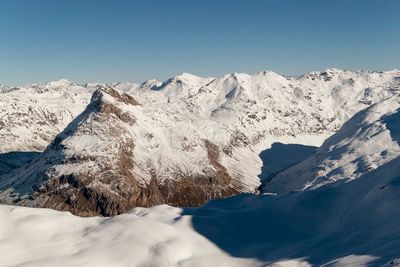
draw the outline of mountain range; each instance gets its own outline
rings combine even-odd
[[[162,82],[151,80],[142,83],[78,84],[63,80],[18,88],[3,87],[0,96],[0,152],[0,199],[4,203],[71,211],[75,214],[84,216],[99,215],[108,216],[120,214],[138,206],[147,207],[163,203],[183,207],[202,205],[209,200],[244,193],[281,193],[318,187],[341,179],[354,179],[378,167],[396,157],[396,144],[390,145],[388,131],[382,128],[385,121],[376,121],[378,117],[395,109],[400,91],[400,71],[377,72],[329,69],[310,73],[297,77],[285,77],[270,71],[261,72],[253,75],[234,73],[215,78],[204,78],[185,73]],[[361,134],[369,138],[366,146],[374,146],[373,150],[361,160],[357,148],[349,156],[344,148],[359,146],[348,139],[348,134],[359,140]],[[277,151],[272,154],[272,158],[279,158],[279,164],[270,165],[269,158],[263,158],[277,143],[299,145],[291,154],[298,154],[294,158]],[[318,146],[331,135],[329,139],[307,159],[310,155],[299,147]],[[356,124],[365,116],[369,118],[365,125]],[[350,164],[353,168],[344,170],[342,166]],[[337,148],[331,145],[342,138]],[[381,143],[394,148],[386,149]]]

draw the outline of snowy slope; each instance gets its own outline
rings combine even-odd
[[[234,258],[223,252],[205,238],[193,231],[188,217],[178,221],[174,220],[179,217],[182,210],[164,205],[148,209],[138,208],[128,213],[111,218],[101,218],[97,217],[87,218],[76,217],[68,213],[45,209],[33,209],[0,205],[0,218],[8,218],[0,220],[0,260],[1,266],[113,266],[207,266],[215,265],[220,266],[260,266],[256,260]]]
[[[299,77],[285,77],[270,71],[262,72],[252,75],[240,73],[235,73],[216,78],[203,78],[185,73],[166,81],[158,87],[153,87],[149,90],[142,90],[138,86],[128,92],[133,95],[145,106],[150,106],[158,115],[167,112],[174,114],[182,124],[190,123],[190,126],[219,146],[228,154],[243,147],[249,147],[256,154],[260,154],[274,143],[278,142],[318,146],[329,136],[334,133],[354,114],[372,104],[387,98],[400,95],[400,71],[380,72],[358,71],[347,71],[335,69],[329,69],[325,71],[309,73]],[[259,158],[253,161],[259,166],[255,166],[250,160],[242,159],[252,166],[242,171],[250,176],[258,175],[263,164]],[[244,150],[236,153],[242,155],[249,154]]]
[[[322,146],[310,157],[297,165],[289,168],[278,174],[269,182],[264,187],[264,192],[285,193],[292,191],[314,189],[327,184],[342,181],[347,181],[356,179],[367,173],[376,169],[400,155],[399,137],[400,106],[400,98],[396,97],[387,99],[359,112],[347,122],[343,126],[336,134],[326,140]]]
[[[176,130],[169,138],[173,138],[176,133],[184,132],[189,127],[219,146],[227,156],[235,152],[238,156],[249,155],[242,159],[243,173],[251,177],[259,175],[263,162],[256,156],[276,142],[319,146],[323,140],[338,130],[344,122],[360,110],[386,98],[400,95],[400,71],[385,72],[351,71],[329,69],[325,71],[309,73],[297,78],[282,76],[270,71],[262,72],[253,75],[235,73],[216,78],[204,78],[185,73],[172,78],[158,86],[154,80],[151,87],[134,86],[128,91],[145,107],[149,107],[149,114],[155,113],[159,117],[173,114],[176,120],[164,126]],[[229,171],[231,164],[228,159],[225,163]]]
[[[312,73],[296,78],[284,77],[272,72],[264,72],[253,75],[236,73],[217,78],[203,78],[185,73],[169,80],[153,90],[132,90],[131,93],[150,100],[152,104],[161,105],[176,113],[193,114],[219,126],[221,124],[229,129],[241,131],[252,142],[267,136],[291,136],[311,134],[331,133],[337,130],[341,125],[358,111],[370,105],[388,97],[399,94],[400,72],[396,71],[380,73],[376,72],[359,72],[330,69],[325,71]],[[214,128],[209,125],[204,131],[213,134]],[[193,119],[192,123],[199,123]],[[223,137],[214,137],[220,138],[223,143]]]
[[[59,132],[63,130],[72,119],[82,112],[89,101],[94,88],[86,87],[64,80],[50,82],[44,85],[35,85],[19,88],[12,88],[12,90],[0,90],[0,153],[24,151],[42,151],[52,140]]]
[[[335,186],[331,186],[279,196],[264,196],[244,195],[211,202],[201,208],[183,209],[175,208],[165,205],[149,208],[137,208],[125,214],[109,218],[79,218],[67,213],[44,209],[35,209],[0,205],[0,261],[3,266],[143,266],[374,266],[394,266],[399,255],[400,213],[399,189],[400,157],[355,180]]]

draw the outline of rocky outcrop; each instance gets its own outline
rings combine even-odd
[[[119,214],[137,206],[146,207],[166,203],[177,206],[198,206],[211,199],[233,195],[247,190],[238,185],[221,163],[219,147],[206,139],[200,141],[199,148],[204,152],[206,164],[209,169],[207,174],[202,174],[180,170],[174,170],[172,179],[160,179],[153,166],[149,165],[148,171],[150,178],[144,178],[135,173],[135,168],[144,168],[135,151],[138,137],[133,133],[135,128],[143,130],[137,123],[136,112],[141,116],[139,111],[135,110],[141,108],[140,104],[132,97],[109,87],[103,87],[93,93],[91,102],[84,111],[62,131],[39,157],[23,169],[18,169],[7,176],[0,184],[3,189],[12,189],[2,195],[1,199],[19,205],[50,208],[69,211],[80,216],[91,216],[96,215],[111,216]]]

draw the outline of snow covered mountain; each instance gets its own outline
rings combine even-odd
[[[325,71],[308,73],[300,77],[284,77],[269,71],[251,75],[240,73],[229,74],[218,78],[203,78],[185,73],[170,79],[162,83],[151,79],[142,84],[128,83],[110,84],[115,88],[133,95],[139,100],[147,105],[152,105],[156,113],[167,110],[181,115],[187,115],[195,123],[205,122],[208,129],[217,124],[225,123],[224,127],[236,128],[256,140],[268,135],[277,137],[325,133],[330,134],[338,129],[342,124],[359,110],[390,96],[399,94],[400,71],[377,72],[359,71],[346,71],[335,69],[329,69]],[[42,151],[59,132],[63,130],[71,120],[84,110],[90,99],[91,95],[100,84],[92,83],[81,85],[64,80],[60,80],[42,85],[34,85],[18,88],[3,89],[0,94],[0,139],[1,143],[0,152],[31,151]]]
[[[359,112],[347,122],[343,126],[336,134],[326,140],[323,144],[312,156],[298,164],[283,171],[274,176],[264,187],[263,191],[283,194],[291,191],[306,190],[311,190],[327,184],[353,180],[358,178],[367,173],[377,169],[392,160],[400,156],[400,148],[399,144],[400,130],[400,97],[394,97],[382,101],[366,109]]]
[[[63,130],[74,118],[82,112],[88,103],[95,88],[75,84],[66,80],[61,80],[56,82],[50,82],[44,85],[35,85],[7,90],[0,90],[0,153],[28,151],[43,151],[59,132]]]
[[[258,184],[257,180],[245,182],[245,175],[241,172],[239,161],[234,158],[230,158],[232,176],[227,172],[227,168],[220,163],[222,152],[219,147],[190,128],[183,129],[180,134],[173,132],[173,138],[164,123],[175,120],[173,116],[152,117],[147,114],[148,110],[130,96],[108,87],[102,87],[94,93],[91,101],[85,110],[60,133],[41,155],[23,168],[18,169],[3,176],[0,186],[6,199],[10,198],[16,204],[68,210],[81,215],[91,215],[100,214],[108,216],[118,214],[136,206],[151,206],[164,203],[168,203],[179,206],[190,206],[202,204],[208,200],[236,194],[240,192],[253,192]],[[162,152],[158,147],[163,146]]]
[[[1,199],[5,202],[70,210],[79,214],[93,214],[114,215],[133,207],[167,203],[183,206],[199,205],[211,199],[243,192],[254,192],[260,184],[262,161],[259,154],[276,142],[318,145],[328,136],[337,131],[344,122],[357,112],[384,99],[398,96],[400,92],[400,71],[380,72],[329,70],[311,73],[298,77],[284,77],[272,72],[263,72],[253,75],[236,73],[217,78],[203,78],[185,73],[161,83],[152,79],[140,85],[131,83],[118,83],[111,86],[127,92],[130,96],[100,84],[77,85],[63,80],[42,86],[25,88],[1,93],[3,109],[1,122],[5,126],[1,137],[5,144],[1,151],[8,153],[18,151],[37,151],[62,131],[41,155],[22,167],[9,172],[11,164],[0,178]],[[26,118],[27,128],[18,120],[20,105],[23,110],[21,117]],[[38,111],[34,113],[29,112],[32,105]],[[29,99],[37,99],[34,106]],[[48,111],[48,116],[38,116]],[[89,95],[94,92],[90,104]],[[15,141],[15,132],[20,140]]]
[[[286,187],[277,189],[278,194],[265,194],[259,195],[245,194],[220,200],[214,200],[199,208],[175,208],[165,204],[151,208],[136,208],[125,214],[110,218],[80,218],[64,212],[0,205],[0,241],[0,261],[7,266],[52,266],[62,261],[61,265],[114,266],[249,266],[398,266],[400,241],[400,211],[400,153],[400,102],[397,96],[375,104],[359,112],[321,146],[310,158],[274,177],[264,188],[268,189],[277,178]],[[129,122],[128,116],[123,113],[142,109],[142,103],[109,88],[95,93],[94,99],[104,99],[102,108],[122,97],[124,101],[113,104],[121,110],[120,116]],[[89,130],[84,123],[77,123],[79,135],[73,134],[66,130],[49,146],[44,154],[61,145],[67,154],[74,138],[78,138],[83,149],[95,144],[85,142],[84,132]],[[283,174],[291,174],[305,166],[311,170],[326,168],[330,171],[319,177],[308,187],[302,186],[308,183],[307,175],[315,172],[297,173],[297,178]],[[93,131],[102,131],[98,127],[94,122]],[[105,108],[118,114],[117,108]],[[144,118],[136,117],[135,125]],[[71,166],[60,164],[61,168]],[[82,116],[78,121],[86,121]],[[111,144],[105,140],[107,148]],[[104,142],[94,142],[102,146]]]

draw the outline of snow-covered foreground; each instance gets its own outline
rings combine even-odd
[[[77,217],[65,212],[1,205],[0,211],[0,266],[270,266],[379,266],[386,263],[391,266],[390,261],[400,255],[400,223],[400,198],[400,158],[397,158],[353,181],[306,191],[277,196],[267,195],[258,196],[246,194],[227,199],[213,201],[200,208],[182,209],[163,205],[150,208],[136,208],[126,214],[108,218],[101,217],[83,218]]]
[[[230,256],[193,229],[191,225],[191,216],[181,216],[182,210],[165,205],[155,207],[149,209],[137,208],[126,214],[110,218],[97,217],[85,218],[76,217],[66,212],[60,212],[52,210],[17,207],[2,205],[0,211],[0,266],[258,266],[257,260],[248,259],[239,259]]]

